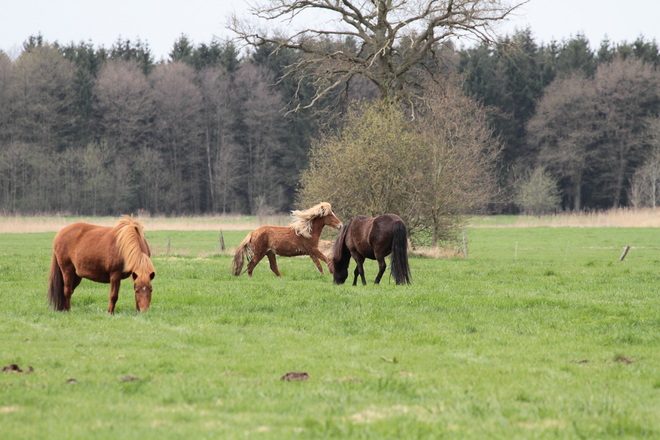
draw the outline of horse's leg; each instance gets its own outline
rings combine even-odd
[[[252,277],[252,273],[257,264],[261,261],[265,255],[264,253],[258,252],[256,250],[252,259],[248,264],[247,268],[247,272],[248,276]]]
[[[378,274],[375,280],[375,284],[379,284],[380,281],[385,271],[387,266],[385,261],[385,257],[381,255],[376,255],[377,263],[378,261],[379,270]]]
[[[310,251],[310,257],[316,266],[318,270],[321,274],[325,274],[322,266],[320,263],[319,259],[325,262],[326,266],[328,265],[328,260],[326,256],[317,248],[315,248]]]
[[[356,252],[351,254],[357,265],[356,270],[359,275],[360,275],[363,286],[367,284],[366,282],[364,270],[363,265],[365,258],[360,254]],[[357,283],[357,274],[356,274],[353,285],[355,286]]]
[[[271,270],[276,276],[281,277],[281,273],[279,272],[276,260],[276,256],[274,252],[273,251],[269,251],[266,255],[268,258],[270,264],[270,268]]]
[[[114,314],[115,305],[118,299],[119,294],[119,290],[121,282],[121,273],[116,274],[112,273],[110,279],[111,288],[109,302],[108,313]]]
[[[64,297],[64,310],[70,311],[71,307],[71,298],[73,294],[75,288],[79,285],[80,281],[80,277],[76,276],[75,269],[71,268],[70,270],[63,270]]]
[[[357,285],[357,280],[359,273],[359,269],[356,263],[356,266],[354,270],[354,280],[352,285],[355,286]]]

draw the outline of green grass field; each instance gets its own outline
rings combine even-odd
[[[309,258],[278,259],[283,278],[277,279],[262,261],[252,278],[229,276],[230,255],[217,255],[217,232],[147,231],[147,239],[157,252],[153,259],[157,272],[150,311],[135,314],[131,283],[124,281],[114,317],[106,313],[110,286],[83,281],[73,296],[71,313],[56,313],[47,308],[46,294],[53,233],[0,234],[0,367],[14,363],[33,374],[0,373],[0,439],[165,439],[326,438],[355,439],[610,438],[660,438],[660,300],[658,296],[660,237],[657,229],[627,228],[468,229],[470,259],[411,259],[413,285],[400,288],[388,282],[389,268],[380,286],[334,286],[330,275],[320,275]],[[283,382],[279,378],[290,371],[308,372],[309,382]],[[235,248],[246,232],[228,231],[223,234],[228,246]],[[371,283],[378,269],[373,261],[365,269]],[[618,261],[625,244],[634,245],[625,261]],[[168,237],[171,241],[171,254],[164,254]]]

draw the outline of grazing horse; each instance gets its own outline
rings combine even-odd
[[[245,256],[249,262],[247,266],[247,272],[250,277],[256,265],[266,256],[269,261],[271,270],[277,277],[281,276],[276,263],[276,255],[289,257],[304,255],[309,255],[320,273],[325,274],[319,259],[323,261],[328,265],[328,259],[318,248],[320,234],[325,226],[331,226],[341,230],[342,224],[334,214],[329,203],[321,203],[311,208],[301,211],[292,211],[292,221],[289,227],[264,226],[250,232],[237,248],[232,264],[232,274],[238,277],[242,272]]]
[[[131,276],[134,284],[136,311],[146,311],[150,305],[152,290],[151,282],[155,275],[155,270],[150,258],[150,250],[145,238],[142,223],[127,216],[123,216],[114,227],[104,227],[80,222],[69,225],[60,231],[55,237],[53,245],[53,254],[48,297],[50,305],[57,311],[70,310],[72,294],[83,278],[98,282],[111,284],[110,298],[108,312],[113,314],[118,297],[121,280]]]
[[[353,285],[357,285],[357,278],[359,273],[363,285],[366,285],[363,264],[366,258],[378,261],[379,271],[374,284],[379,283],[386,268],[385,257],[391,253],[391,274],[394,278],[397,285],[410,284],[410,271],[408,261],[408,255],[407,228],[401,218],[393,214],[387,214],[373,218],[362,216],[358,216],[348,222],[342,229],[340,234],[333,247],[333,254],[329,266],[335,284],[342,284],[346,281],[351,257],[356,261],[357,265],[355,269]]]

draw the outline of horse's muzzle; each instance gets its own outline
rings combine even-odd
[[[335,227],[339,230],[341,230],[341,229],[343,226],[343,224],[341,223]]]

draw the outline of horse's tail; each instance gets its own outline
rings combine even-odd
[[[55,254],[53,254],[51,269],[49,279],[48,299],[51,307],[57,311],[65,310],[64,284],[62,271],[57,261]]]
[[[408,239],[407,229],[403,221],[397,221],[394,225],[393,232],[391,262],[391,274],[394,278],[397,285],[410,284],[411,275],[408,260]]]
[[[251,231],[240,244],[236,250],[231,266],[233,275],[238,277],[241,273],[243,268],[244,262],[246,256],[248,261],[251,261],[254,254],[254,250],[251,241],[252,235]]]

